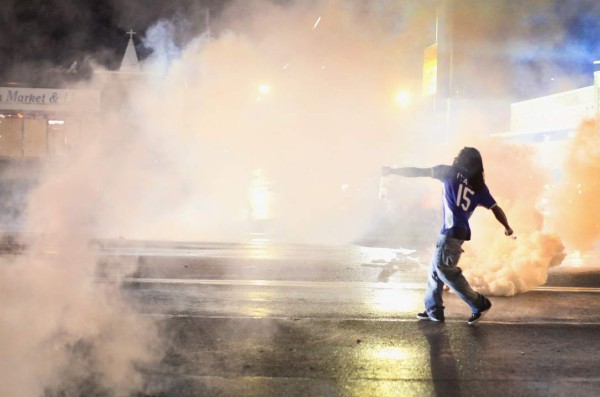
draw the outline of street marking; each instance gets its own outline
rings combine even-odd
[[[271,280],[220,279],[185,279],[163,278],[124,278],[123,282],[131,284],[163,284],[186,285],[210,285],[233,286],[257,286],[280,287],[319,288],[348,288],[348,287],[380,289],[396,289],[425,290],[426,286],[425,283],[379,283],[375,282],[311,281]],[[592,287],[571,287],[549,286],[541,286],[533,289],[531,291],[542,292],[579,293],[600,293],[600,288]]]
[[[218,279],[182,279],[160,278],[124,278],[122,282],[134,284],[172,284],[195,285],[220,285],[243,286],[258,286],[281,287],[321,288],[347,288],[350,286],[360,288],[395,289],[398,288],[403,289],[424,290],[425,286],[421,283],[385,283],[363,282],[316,281],[267,280],[258,280],[228,279],[224,280]]]
[[[590,287],[570,287],[550,286],[541,286],[534,289],[536,291],[560,292],[574,293],[578,292],[589,293],[600,293],[600,288]]]
[[[370,317],[330,316],[297,316],[273,315],[258,316],[246,315],[212,315],[197,313],[140,313],[144,317],[167,318],[195,318],[218,319],[242,319],[265,320],[316,321],[338,321],[383,322],[412,323],[424,323],[411,316],[404,318]],[[426,323],[441,327],[445,324],[463,324],[467,327],[478,327],[485,324],[494,325],[561,325],[584,326],[600,326],[600,321],[583,321],[567,319],[562,320],[558,319],[533,321],[524,319],[504,320],[494,320],[488,319],[478,322],[477,325],[467,325],[466,319],[452,319],[446,318],[445,323],[424,322]]]

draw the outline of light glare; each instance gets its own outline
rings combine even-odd
[[[263,84],[259,86],[259,93],[263,95],[269,94],[271,89],[271,87],[269,85]]]
[[[402,107],[405,107],[409,105],[411,101],[411,96],[409,92],[407,91],[398,91],[395,96],[395,100],[396,104]]]

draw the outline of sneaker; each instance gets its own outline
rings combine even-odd
[[[476,323],[484,317],[484,316],[489,310],[492,306],[491,302],[486,298],[486,304],[484,309],[480,310],[476,313],[473,313],[469,319],[467,320],[468,325],[472,325]]]
[[[418,320],[428,320],[438,322],[444,322],[445,320],[443,315],[434,317],[435,316],[430,315],[425,311],[421,313],[418,313],[416,316]]]

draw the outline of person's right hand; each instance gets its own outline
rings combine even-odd
[[[383,166],[381,170],[381,174],[382,176],[386,176],[390,175],[391,171],[391,167],[387,166]]]

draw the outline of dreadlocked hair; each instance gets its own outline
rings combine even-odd
[[[454,160],[453,165],[465,171],[467,175],[469,185],[473,187],[477,193],[478,192],[482,191],[485,187],[484,171],[482,158],[480,153],[477,149],[470,147],[464,147],[459,153],[457,157]]]

